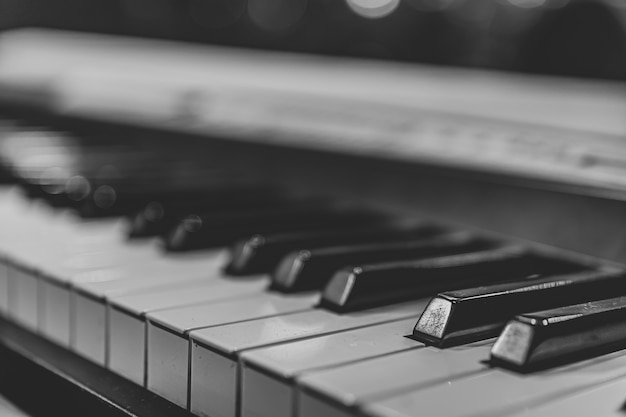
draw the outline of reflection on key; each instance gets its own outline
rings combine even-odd
[[[298,251],[288,255],[282,260],[273,277],[272,288],[285,292],[292,292],[323,288],[337,270],[348,265],[362,263],[383,262],[448,255],[483,250],[498,245],[493,241],[474,237],[466,233],[458,233],[452,235],[442,236],[426,239],[421,239],[405,242],[392,242],[333,247]]]
[[[292,342],[251,350],[240,355],[241,368],[241,416],[250,417],[292,417],[295,413],[296,392],[295,379],[307,372],[409,350],[424,345],[403,337],[411,326],[411,318],[386,323]]]
[[[530,371],[554,366],[573,361],[594,356],[624,347],[626,343],[626,297],[618,297],[521,315],[509,322],[492,348],[491,359],[493,363],[521,371]]]
[[[267,235],[257,234],[249,238],[237,242],[232,249],[230,261],[225,271],[232,275],[242,275],[271,272],[277,267],[282,258],[290,252],[304,248],[311,249],[326,246],[334,246],[352,244],[397,241],[405,241],[417,238],[427,238],[443,232],[443,228],[429,225],[415,226],[390,225],[390,226],[378,226],[373,228],[324,231],[309,231],[301,233],[265,234]]]
[[[397,393],[406,392],[419,387],[432,386],[438,383],[450,381],[483,371],[486,367],[483,360],[488,357],[492,340],[461,346],[445,350],[427,347],[417,344],[414,349],[369,359],[365,361],[351,362],[332,368],[327,368],[306,373],[298,378],[298,417],[305,417],[358,415],[358,409],[362,404],[393,396]]]
[[[181,220],[165,237],[165,248],[171,251],[191,250],[231,244],[238,239],[254,233],[283,232],[300,230],[323,229],[335,229],[341,227],[354,227],[375,222],[380,222],[384,219],[381,214],[363,211],[331,209],[327,207],[313,206],[308,205],[283,208],[236,212],[225,212],[220,214],[190,215]]]
[[[626,378],[621,377],[615,380],[586,387],[576,392],[558,396],[551,396],[548,402],[539,401],[537,404],[530,404],[522,410],[506,417],[527,417],[532,414],[532,417],[576,416],[609,416],[620,417],[624,415],[625,411],[624,403],[626,400]]]
[[[542,256],[516,246],[511,246],[492,250],[413,261],[403,261],[369,265],[347,268],[337,272],[327,286],[323,295],[322,306],[340,312],[348,311],[411,299],[442,291],[485,283],[517,279],[536,274],[566,272],[580,269],[580,266],[567,261]]]
[[[520,313],[564,306],[626,293],[626,277],[622,271],[586,271],[574,274],[550,276],[515,282],[451,291],[439,294],[431,301],[414,328],[413,337],[417,340],[443,347],[495,337],[509,319]]]

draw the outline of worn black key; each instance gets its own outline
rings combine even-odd
[[[384,222],[385,218],[382,214],[358,210],[342,210],[308,205],[273,209],[268,209],[238,212],[214,213],[203,215],[190,215],[178,222],[164,238],[165,248],[171,251],[184,251],[233,244],[237,239],[257,233],[282,232],[302,230],[321,229],[331,230],[338,228],[354,227]]]
[[[531,279],[523,279],[519,281],[472,288],[441,293],[431,300],[419,319],[413,331],[413,338],[440,347],[445,347],[489,338],[497,336],[507,321],[517,314],[575,304],[587,301],[607,298],[619,294],[626,294],[626,274],[622,271],[607,271],[587,270],[579,273],[552,275]]]
[[[291,292],[321,289],[328,283],[338,269],[350,265],[364,263],[384,262],[409,259],[413,260],[428,257],[465,253],[494,247],[498,244],[491,240],[474,237],[467,233],[456,233],[456,234],[399,242],[375,243],[300,250],[287,255],[280,263],[273,275],[271,288],[284,292]]]
[[[509,322],[493,346],[491,353],[491,363],[524,372],[542,369],[592,357],[626,347],[626,296],[589,302],[554,309],[520,315]]]
[[[383,305],[429,295],[437,292],[500,281],[508,281],[538,274],[561,273],[579,270],[580,266],[570,262],[529,252],[528,250],[514,246],[460,255],[446,256],[415,261],[405,261],[368,265],[346,268],[336,273],[325,289],[321,305],[332,310],[342,312]]]
[[[131,220],[128,233],[131,238],[156,236],[166,232],[183,216],[192,212],[203,212],[231,210],[258,209],[283,206],[296,203],[280,191],[274,188],[257,186],[253,187],[238,186],[211,190],[200,190],[183,193],[179,192],[161,196],[152,196],[144,201],[145,205],[135,214]]]
[[[297,233],[270,234],[264,235],[258,234],[238,242],[233,247],[231,251],[231,258],[226,268],[226,272],[232,275],[242,275],[272,272],[278,265],[282,258],[290,252],[305,248],[309,249],[332,246],[351,244],[376,243],[413,240],[417,238],[427,238],[443,233],[444,229],[438,226],[430,225],[413,225],[396,225],[367,227],[362,229],[352,229],[313,231]]]

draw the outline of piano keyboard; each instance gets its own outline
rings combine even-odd
[[[8,184],[0,194],[3,237],[0,312],[7,319],[198,416],[410,416],[424,413],[449,416],[504,415],[569,406],[567,397],[615,396],[626,375],[626,358],[615,343],[623,341],[620,331],[597,329],[588,345],[577,347],[588,356],[560,363],[557,359],[578,345],[558,340],[563,333],[543,335],[550,355],[545,369],[506,370],[490,359],[516,351],[507,335],[515,321],[495,340],[507,321],[519,314],[591,301],[590,305],[626,292],[621,268],[561,252],[419,219],[347,207],[323,198],[276,196],[249,210],[236,209],[251,202],[237,196],[253,189],[234,185],[233,192],[200,190],[185,205],[171,206],[180,193],[164,191],[156,195],[161,201],[147,200],[128,206],[122,198],[96,212],[83,210],[80,203],[50,192],[46,169],[22,170],[14,159],[14,173],[30,172],[30,177],[17,178],[25,185],[20,189]],[[50,152],[51,142],[22,148],[34,161]],[[146,220],[169,222],[140,238]],[[78,171],[89,184],[99,182],[81,167]],[[205,203],[215,196],[226,199],[211,207]],[[583,331],[569,329],[572,338],[587,337]],[[115,203],[125,206],[126,217],[116,217],[120,212]],[[156,157],[145,159],[143,164],[164,163]],[[435,346],[435,335],[445,341],[443,349]],[[167,218],[165,210],[175,212],[175,219]],[[12,129],[27,132],[17,124]]]
[[[0,189],[0,329],[23,328],[33,340],[45,340],[97,368],[102,375],[160,398],[149,401],[171,405],[164,414],[218,417],[346,416],[387,417],[425,415],[450,416],[558,415],[619,414],[625,400],[626,363],[623,319],[626,302],[625,272],[620,264],[401,212],[317,193],[275,187],[255,177],[260,166],[239,172],[255,158],[244,156],[227,170],[218,147],[211,156],[198,142],[189,141],[182,150],[166,140],[186,133],[123,126],[85,119],[17,112],[24,119],[7,116],[0,125],[0,158],[9,177]],[[622,195],[621,177],[610,169],[611,174],[564,181]],[[451,116],[435,112],[436,131]],[[564,180],[548,163],[549,179]],[[444,146],[430,150],[449,159]],[[248,134],[261,129],[256,125],[243,130]],[[420,144],[412,151],[425,156]],[[613,259],[622,259],[623,252],[615,251]],[[169,112],[165,129],[172,128]],[[266,119],[251,117],[256,124]],[[2,343],[12,345],[8,335]]]

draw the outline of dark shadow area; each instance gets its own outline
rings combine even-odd
[[[176,417],[191,416],[186,411],[134,384],[64,349],[0,319],[0,393],[17,406],[29,414],[35,416],[131,416],[135,417],[148,416],[172,416]]]

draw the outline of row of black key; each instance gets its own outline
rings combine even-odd
[[[273,273],[271,290],[284,292],[323,291],[321,307],[343,312],[369,308],[422,297],[443,291],[433,299],[416,324],[412,337],[442,347],[494,337],[505,327],[492,352],[494,362],[524,370],[551,363],[564,352],[570,357],[621,343],[620,326],[626,300],[605,298],[625,293],[623,271],[612,268],[602,270],[464,232],[451,233],[440,226],[393,221],[377,212],[336,206],[319,199],[295,198],[271,187],[244,185],[217,187],[208,183],[196,189],[165,188],[161,191],[140,192],[141,187],[130,187],[102,176],[94,180],[94,169],[87,172],[79,170],[66,178],[87,180],[91,204],[76,204],[76,187],[50,187],[54,179],[22,179],[32,195],[45,198],[53,204],[76,207],[84,215],[132,215],[129,237],[161,236],[166,249],[176,251],[191,250],[233,244],[232,258],[224,270],[233,276],[260,273]],[[118,162],[122,164],[141,162],[147,166],[163,163],[163,158],[130,158]],[[109,191],[102,201],[98,201],[98,190]],[[547,308],[558,308],[538,313],[527,313]],[[517,314],[523,314],[505,326],[507,321]],[[121,172],[141,170],[124,168]]]
[[[225,270],[232,275],[243,275],[262,272],[274,274],[271,289],[286,293],[324,289],[321,306],[341,313],[409,300],[450,289],[434,298],[416,325],[413,335],[416,339],[442,347],[490,338],[497,335],[509,319],[517,314],[542,308],[566,306],[579,302],[602,299],[625,292],[623,271],[615,268],[596,269],[573,262],[534,252],[516,245],[509,245],[463,232],[450,233],[440,226],[391,225],[380,224],[372,227],[364,226],[346,230],[296,231],[285,233],[254,234],[235,243],[231,252],[231,259]],[[533,348],[529,348],[528,363],[517,368],[535,369],[537,363],[555,362],[550,355],[532,355]],[[500,342],[494,346],[494,363],[509,365]],[[543,338],[554,343],[554,338],[544,332]],[[472,286],[492,283],[496,284],[480,287]],[[511,332],[509,324],[505,335]],[[578,344],[586,349],[588,345]]]

